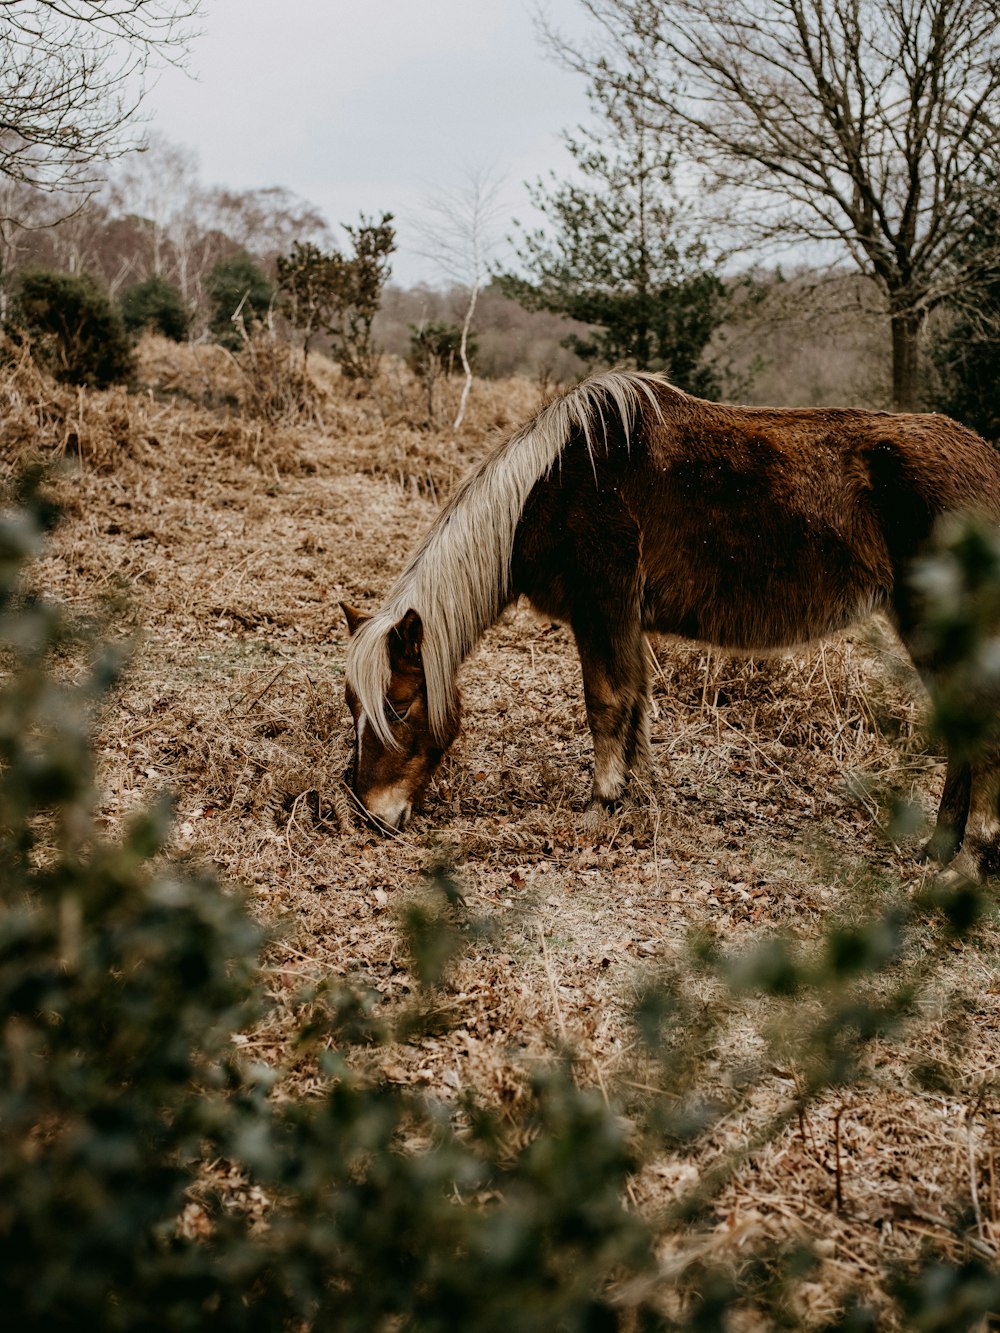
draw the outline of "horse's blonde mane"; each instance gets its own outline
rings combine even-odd
[[[458,487],[397,580],[380,609],[357,629],[349,644],[346,673],[371,728],[385,746],[396,747],[385,710],[390,670],[387,638],[392,629],[411,607],[419,613],[425,627],[422,652],[431,731],[442,742],[457,705],[456,674],[458,667],[486,629],[493,625],[510,599],[510,571],[516,530],[531,490],[557,463],[574,430],[581,432],[592,459],[597,431],[607,437],[608,417],[623,428],[627,441],[644,400],[661,416],[656,390],[668,387],[663,377],[637,372],[610,372],[589,378],[547,405],[528,423],[480,462]]]

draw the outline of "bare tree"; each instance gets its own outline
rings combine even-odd
[[[143,151],[129,154],[115,169],[108,193],[112,206],[117,213],[134,218],[138,230],[145,240],[145,253],[137,259],[141,275],[164,276],[172,265],[178,240],[185,230],[197,196],[205,194],[198,180],[197,162],[194,153],[155,133],[149,135]]]
[[[190,150],[168,141],[162,135],[151,133],[142,151],[128,154],[114,168],[106,195],[118,217],[130,221],[136,234],[126,258],[132,277],[141,280],[153,276],[166,278],[177,285],[191,317],[205,304],[204,281],[210,269],[232,248],[223,235],[216,216],[215,193],[201,183],[196,155]]]
[[[190,181],[190,189],[183,207],[171,215],[167,232],[172,256],[173,278],[180,290],[188,308],[193,313],[204,308],[206,300],[205,285],[208,273],[227,251],[226,239],[216,227],[210,193],[195,179]]]
[[[55,267],[74,275],[98,271],[101,267],[99,256],[110,217],[109,210],[102,192],[81,202],[79,198],[60,193],[44,195],[54,216],[54,224],[49,227],[46,234],[48,258]]]
[[[450,190],[437,193],[426,201],[424,217],[414,221],[414,228],[421,240],[421,253],[432,259],[444,275],[461,286],[468,294],[462,325],[459,353],[465,377],[458,410],[453,425],[455,432],[461,427],[473,381],[473,374],[468,354],[469,340],[479,295],[490,274],[490,267],[499,244],[500,192],[502,182],[485,169],[467,170],[461,184]]]
[[[54,211],[52,198],[20,182],[0,176],[0,321],[7,318],[9,302],[9,277],[16,270],[26,254],[30,255],[38,233],[48,233],[61,214]]]
[[[199,10],[199,0],[0,0],[0,174],[45,189],[91,190],[98,182],[97,166],[136,145],[128,128],[145,93],[145,76],[155,63],[182,61],[193,34],[188,25]]]
[[[54,267],[76,276],[88,273],[104,281],[112,297],[134,270],[141,238],[131,219],[115,215],[112,194],[105,189],[86,197],[58,191],[42,191],[18,181],[0,176],[0,316],[5,315],[13,276],[29,267]]]
[[[752,242],[809,242],[850,258],[860,271],[875,279],[885,296],[891,326],[894,403],[902,411],[916,406],[919,395],[918,347],[926,313],[976,276],[970,265],[996,267],[1000,254],[967,247],[984,193],[1000,175],[1000,0],[642,0],[580,0],[599,26],[594,49],[574,45],[542,25],[547,38],[564,61],[596,80],[635,96],[652,125],[670,131],[702,171],[707,198]]]
[[[268,261],[281,254],[287,254],[296,241],[311,242],[321,247],[332,246],[333,240],[327,220],[316,207],[283,187],[274,186],[241,191],[218,189],[212,191],[211,202],[215,223],[234,243],[263,260]]]
[[[279,186],[238,192],[201,184],[196,155],[154,133],[149,135],[143,152],[127,154],[113,169],[107,196],[115,213],[132,221],[140,245],[130,247],[131,267],[136,277],[164,276],[177,285],[193,318],[206,307],[206,276],[216,264],[242,249],[265,264],[286,250],[299,235],[329,237],[327,222],[313,205]]]

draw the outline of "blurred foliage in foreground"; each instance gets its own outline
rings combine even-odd
[[[868,922],[837,926],[808,951],[773,939],[749,955],[727,956],[711,938],[696,942],[687,968],[652,979],[636,1010],[648,1092],[625,1109],[586,1088],[568,1053],[537,1079],[517,1125],[466,1096],[454,1107],[389,1084],[344,1058],[352,1046],[405,1037],[433,1022],[450,960],[476,932],[454,883],[443,871],[404,922],[419,992],[408,1010],[386,1021],[373,997],[338,986],[302,995],[302,1041],[327,1077],[326,1096],[308,1104],[272,1096],[280,1072],[244,1059],[232,1037],[265,1011],[256,980],[261,937],[235,893],[172,868],[163,850],[170,816],[162,807],[137,820],[121,843],[107,842],[95,821],[89,713],[117,677],[122,657],[32,593],[23,576],[51,515],[31,485],[0,517],[0,859],[0,1306],[13,1329],[470,1330],[529,1332],[733,1328],[742,1309],[774,1328],[801,1323],[797,1291],[817,1261],[810,1251],[732,1255],[724,1267],[698,1258],[698,1230],[711,1224],[713,1200],[749,1154],[796,1122],[816,1098],[865,1077],[862,1056],[873,1037],[891,1041],[904,1033],[924,988],[955,939],[973,935],[987,903],[967,882],[910,900],[899,886],[881,885],[889,909]],[[919,1269],[885,1274],[885,1305],[909,1329],[967,1329],[1000,1303],[1000,1280],[967,1217],[948,1256],[930,1253]],[[629,1175],[653,1152],[694,1150],[772,1074],[778,1061],[794,1091],[740,1152],[718,1158],[662,1217],[644,1220],[625,1204]],[[763,1038],[759,1066],[721,1067],[722,1037],[752,1003]],[[221,1177],[255,1187],[270,1201],[264,1226],[215,1191]],[[833,1327],[875,1329],[881,1316],[856,1302]],[[656,1244],[667,1233],[691,1259],[663,1266]],[[962,577],[964,544],[957,540],[946,558]],[[200,1219],[193,1238],[179,1220],[192,1207]],[[89,666],[69,685],[67,662]],[[696,1001],[693,978],[715,998]]]

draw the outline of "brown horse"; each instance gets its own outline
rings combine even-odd
[[[928,687],[934,688],[936,665],[920,647],[915,596],[907,573],[942,513],[954,511],[1000,519],[1000,459],[977,435],[941,416],[840,409],[773,409],[719,405],[688,396],[655,375],[613,372],[589,379],[554,401],[473,469],[446,505],[385,600],[372,617],[344,606],[350,632],[346,693],[357,731],[353,789],[368,813],[384,826],[401,829],[459,728],[458,667],[480,637],[520,593],[545,615],[570,624],[578,646],[594,754],[593,808],[618,801],[630,776],[650,768],[646,630],[678,635],[736,651],[770,650],[821,638],[880,608],[888,613]],[[945,862],[961,847],[971,815],[985,829],[996,820],[996,763],[950,758],[930,853]]]

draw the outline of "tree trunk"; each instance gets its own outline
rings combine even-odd
[[[892,389],[894,411],[909,412],[919,410],[920,404],[918,359],[920,335],[923,320],[922,313],[909,308],[892,310],[891,317],[892,345]]]
[[[464,419],[467,403],[473,380],[473,375],[470,363],[468,359],[468,340],[479,292],[479,283],[477,279],[471,288],[470,297],[463,325],[460,344],[460,356],[465,376],[458,412],[453,423],[453,431],[458,431]]]

